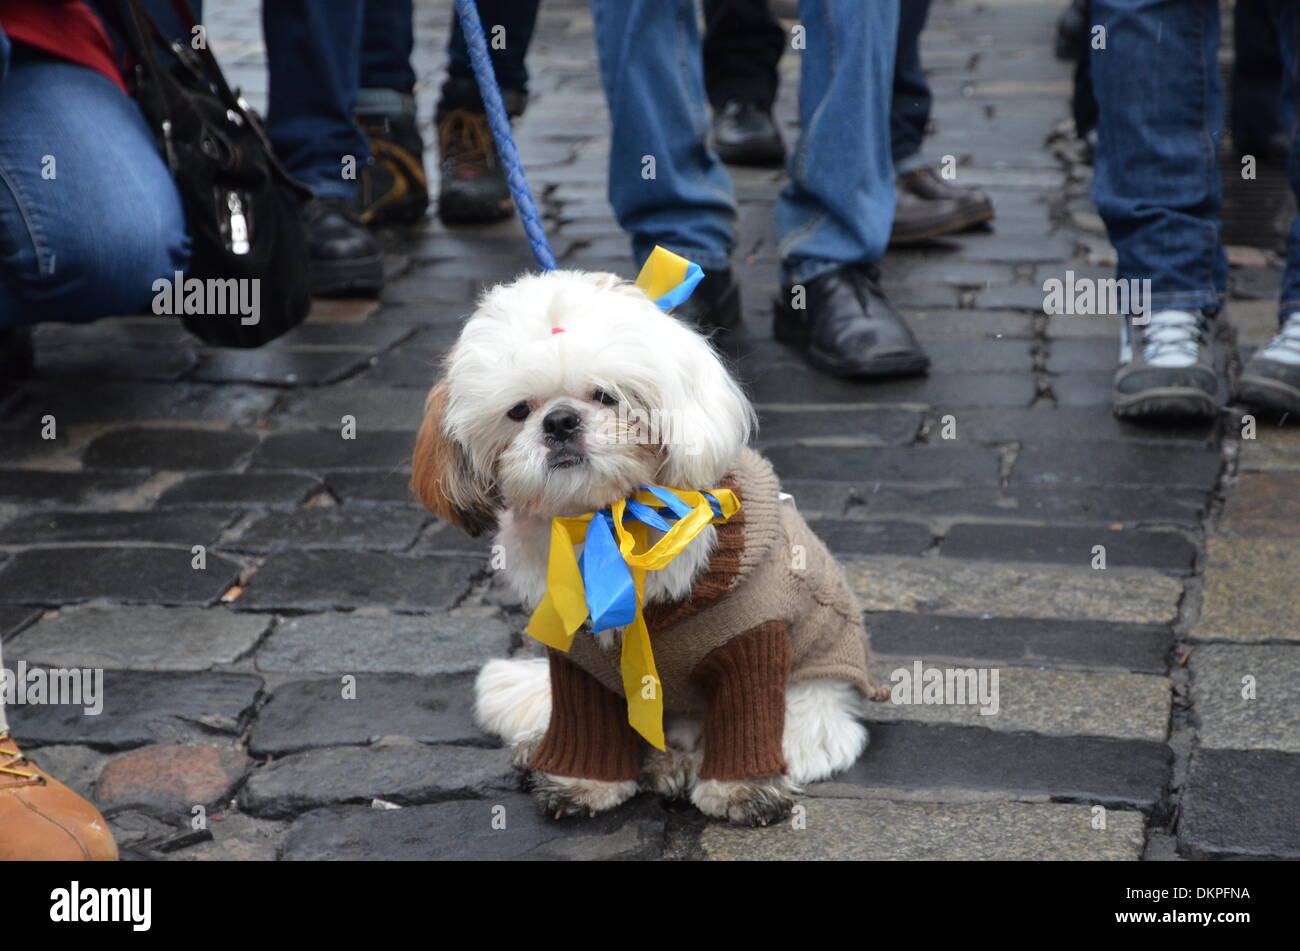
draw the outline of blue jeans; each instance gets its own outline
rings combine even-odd
[[[369,160],[369,141],[352,117],[360,81],[364,0],[263,0],[262,11],[268,65],[269,95],[267,130],[277,155],[288,171],[320,197],[351,197],[356,191],[356,176],[347,177],[348,170],[358,169]]]
[[[709,126],[703,78],[701,44],[694,0],[592,0],[598,55],[612,122],[608,194],[621,226],[630,233],[638,263],[658,243],[700,264],[706,271],[729,267],[736,213],[730,179],[719,157],[706,145]],[[800,11],[808,53],[803,56],[800,95],[802,135],[788,162],[789,182],[778,197],[776,220],[786,281],[798,284],[839,266],[874,262],[885,252],[892,224],[894,201],[889,122],[894,53],[898,23],[898,0],[801,0]]]
[[[890,117],[892,159],[897,171],[901,173],[921,167],[924,163],[920,155],[922,144],[930,117],[933,98],[921,65],[919,45],[930,7],[930,0],[900,0],[898,35]]]
[[[154,296],[152,282],[188,267],[189,242],[178,192],[137,105],[106,77],[88,68],[46,56],[0,35],[0,113],[0,328],[43,321],[87,321],[109,315],[147,311]]]
[[[1217,62],[1221,22],[1217,0],[1092,0],[1093,22],[1106,26],[1107,49],[1091,51],[1091,63],[1099,116],[1093,195],[1118,254],[1118,278],[1152,280],[1152,309],[1217,310],[1225,297],[1227,269],[1220,224],[1221,184],[1216,152],[1224,124],[1223,93]],[[1300,222],[1292,222],[1282,292],[1282,314],[1300,309]],[[1293,3],[1282,4],[1279,34],[1287,85],[1296,89],[1297,17]],[[1290,178],[1293,190],[1300,194],[1300,140],[1294,119],[1291,124]]]

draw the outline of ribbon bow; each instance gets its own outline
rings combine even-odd
[[[664,568],[709,524],[725,522],[741,507],[738,498],[730,489],[715,489],[708,492],[677,491],[658,486],[642,486],[631,496],[601,510],[576,517],[553,518],[545,594],[532,615],[527,628],[528,634],[550,647],[567,653],[577,631],[589,617],[592,633],[618,627],[624,628],[620,666],[630,725],[653,746],[664,751],[662,691],[642,610],[646,572]],[[664,534],[654,545],[647,544],[650,527]],[[577,545],[584,546],[580,558],[574,553]]]
[[[686,300],[705,275],[700,266],[660,246],[655,246],[643,265],[635,283],[665,314]]]

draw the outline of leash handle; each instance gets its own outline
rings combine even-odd
[[[539,267],[543,271],[557,270],[557,266],[525,175],[490,59],[483,27],[474,0],[455,0],[455,7],[466,42],[475,78],[485,109],[488,123],[507,174],[507,179],[516,207]]]

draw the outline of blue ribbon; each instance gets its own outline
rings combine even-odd
[[[578,563],[583,582],[593,633],[628,625],[634,620],[637,608],[635,588],[631,570],[624,560],[616,539],[612,507],[596,511],[588,526],[582,552]],[[672,526],[661,512],[630,497],[626,501],[625,515],[661,532],[667,532]],[[674,521],[684,518],[693,508],[669,490],[656,486],[639,486],[641,490],[649,492],[661,501]],[[707,493],[701,493],[709,502],[716,518],[722,515],[721,506],[715,497]]]
[[[662,311],[666,313],[687,300],[705,275],[701,267],[693,262],[689,262],[683,280],[675,287],[657,299],[655,303]]]

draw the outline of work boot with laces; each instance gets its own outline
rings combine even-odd
[[[1115,378],[1114,409],[1116,416],[1128,418],[1208,419],[1217,413],[1217,377],[1209,318],[1204,313],[1176,310],[1162,310],[1151,315],[1145,324],[1132,316],[1125,317],[1121,336],[1120,367]]]
[[[487,118],[472,80],[452,78],[447,81],[435,116],[440,159],[439,218],[447,225],[488,223],[508,218],[514,211],[505,169],[500,160]],[[501,90],[508,116],[521,115],[527,94],[519,91]]]
[[[1288,315],[1278,333],[1262,348],[1251,357],[1238,383],[1237,392],[1238,400],[1251,406],[1272,413],[1300,416],[1300,311]]]
[[[117,848],[106,822],[95,807],[26,758],[8,732],[0,732],[0,861],[29,860],[115,861],[118,857]]]

